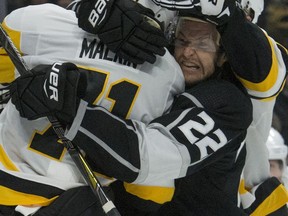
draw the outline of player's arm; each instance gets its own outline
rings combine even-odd
[[[81,0],[75,8],[78,19],[78,25],[84,30],[93,34],[97,34],[101,41],[107,45],[109,49],[115,52],[119,56],[134,63],[139,64],[146,62],[154,63],[156,59],[156,55],[164,55],[165,51],[164,47],[167,46],[167,42],[164,36],[164,34],[158,22],[154,17],[154,12],[151,10],[132,0],[111,0],[107,1],[101,0]]]
[[[138,121],[122,119],[110,113],[103,108],[87,106],[87,102],[83,101],[79,104],[79,98],[83,98],[86,86],[85,79],[75,65],[68,63],[61,64],[57,63],[51,66],[38,66],[33,69],[31,74],[17,78],[12,84],[11,89],[12,101],[18,110],[21,116],[30,119],[35,119],[48,115],[55,115],[65,125],[71,125],[67,137],[81,148],[92,161],[94,170],[127,182],[144,183],[151,182],[161,179],[173,179],[192,174],[199,169],[223,156],[226,152],[237,151],[246,134],[246,129],[250,125],[252,112],[250,99],[231,84],[223,80],[219,81],[215,80],[208,81],[198,85],[188,92],[178,97],[170,113],[156,119],[148,125]],[[53,82],[58,79],[57,85]]]
[[[244,181],[242,179],[239,189],[240,199],[243,204],[243,208],[245,212],[249,215],[268,215],[270,214],[275,215],[284,216],[288,214],[287,207],[287,203],[288,197],[287,190],[281,181],[274,176],[269,178],[259,184],[255,186],[253,190],[248,191],[245,187]],[[274,204],[277,203],[277,205]]]
[[[63,123],[68,124],[72,122],[76,114],[80,99],[80,98],[84,97],[87,85],[87,78],[85,74],[80,72],[76,65],[72,63],[65,63],[57,62],[52,65],[39,65],[33,68],[30,73],[25,74],[17,78],[10,86],[11,100],[22,117],[32,120],[49,115],[56,116]]]
[[[251,107],[250,100],[231,85],[223,81],[217,82],[212,81],[205,84],[201,84],[190,92],[181,95],[176,101],[170,113],[156,119],[148,125],[146,125],[138,121],[122,119],[110,113],[103,108],[99,107],[90,108],[83,100],[80,104],[76,118],[67,135],[67,138],[78,144],[83,149],[93,162],[97,171],[127,182],[140,183],[154,182],[160,179],[173,179],[192,174],[209,164],[221,158],[228,152],[237,152],[246,134],[246,130],[251,121]],[[218,102],[211,101],[202,95],[208,95],[213,98]]]
[[[229,22],[220,29],[222,42],[229,62],[235,74],[248,91],[249,95],[253,98],[258,99],[270,99],[278,95],[284,85],[284,81],[287,74],[287,52],[284,47],[278,44],[260,28],[246,19],[243,11],[237,8],[233,16],[229,20]]]
[[[221,39],[227,58],[238,78],[248,91],[249,95],[253,98],[263,100],[269,99],[270,100],[279,94],[283,87],[285,78],[287,74],[288,63],[287,58],[287,51],[284,47],[277,43],[264,31],[261,28],[247,20],[244,12],[236,2],[228,0],[224,1],[208,1],[196,0],[192,1],[184,0],[180,1],[160,0],[151,0],[157,4],[167,8],[179,10],[181,15],[192,14],[201,17],[212,23],[216,24],[221,35]]]

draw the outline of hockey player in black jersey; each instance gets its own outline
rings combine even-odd
[[[159,6],[173,10],[177,10],[199,16],[208,21],[215,24],[222,38],[222,43],[233,72],[247,90],[253,104],[253,121],[248,131],[247,138],[247,160],[244,171],[245,187],[249,190],[269,178],[269,167],[267,149],[265,145],[271,125],[274,105],[276,98],[283,88],[287,74],[288,62],[287,50],[268,35],[253,23],[249,23],[237,12],[240,7],[243,11],[253,13],[246,17],[254,18],[252,22],[256,22],[263,9],[263,2],[241,0],[233,1],[218,1],[196,0],[191,1],[181,0],[177,1],[165,0],[139,0],[140,3],[153,2]],[[79,1],[79,13],[78,25],[87,31],[94,33],[99,31],[100,26],[92,27],[89,23],[88,16],[96,3],[101,2],[97,0],[83,1]],[[130,40],[137,38],[137,34],[134,35],[132,30],[130,35],[128,34],[122,38],[123,43],[117,42],[117,44],[123,44],[130,43]],[[110,24],[105,29],[110,29],[111,23],[114,23],[113,16],[110,19],[106,12],[105,21],[101,24],[105,27],[105,22]],[[110,6],[106,5],[106,10],[113,14],[114,13],[113,3],[110,2]],[[132,8],[126,8],[127,4],[122,3],[123,11],[130,10]],[[134,52],[128,50],[128,46],[125,46],[126,54]],[[140,52],[142,60],[145,60],[144,53]],[[139,12],[136,16],[143,16],[143,13]],[[124,26],[117,25],[120,30]],[[122,51],[122,46],[120,45],[118,50]],[[144,47],[143,52],[149,52]],[[136,23],[134,27],[139,28]],[[139,43],[140,47],[144,43]],[[134,46],[129,46],[132,50]],[[112,36],[111,40],[115,39]],[[123,15],[125,18],[125,11]]]

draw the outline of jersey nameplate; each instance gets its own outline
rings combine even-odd
[[[92,41],[86,38],[84,38],[82,42],[82,47],[79,56],[81,58],[101,59],[119,63],[123,65],[129,66],[135,68],[137,67],[137,64],[133,64],[130,62],[121,58],[111,51],[98,39],[94,38]]]

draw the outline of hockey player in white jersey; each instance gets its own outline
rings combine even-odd
[[[174,96],[184,91],[184,80],[181,69],[172,56],[168,52],[162,57],[157,57],[154,65],[147,63],[139,65],[131,63],[114,54],[101,42],[97,36],[87,33],[78,27],[74,11],[68,10],[52,4],[25,7],[14,11],[4,19],[3,25],[6,30],[23,56],[30,69],[39,64],[51,64],[57,61],[69,61],[77,65],[87,78],[87,86],[88,90],[87,99],[91,105],[101,105],[112,112],[125,118],[132,118],[147,123],[155,118],[169,112]],[[22,206],[46,206],[56,199],[58,195],[70,188],[85,185],[81,175],[63,146],[57,140],[49,122],[45,117],[32,122],[20,117],[14,106],[10,102],[0,116],[1,144],[1,160],[0,171],[1,175],[0,200],[0,205],[18,206],[17,211],[29,214],[38,208],[26,208]],[[0,53],[0,75],[1,83],[11,83],[18,75],[16,69],[2,47]],[[78,74],[73,72],[77,66],[70,64],[63,64],[59,63],[54,66],[61,71],[65,69],[72,73],[67,75],[67,79],[77,79]],[[68,110],[74,111],[72,105]],[[42,86],[31,92],[38,91]],[[71,92],[75,92],[72,85]],[[27,109],[31,112],[27,103]]]

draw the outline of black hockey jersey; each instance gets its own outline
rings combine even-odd
[[[151,195],[154,202],[163,203],[171,200],[174,193],[174,180],[188,175],[193,175],[208,166],[212,166],[218,174],[224,175],[229,170],[237,164],[238,156],[243,147],[247,129],[252,119],[252,109],[249,97],[232,84],[223,80],[210,80],[200,84],[180,95],[176,100],[170,113],[155,119],[147,126],[139,121],[122,119],[99,107],[92,108],[87,106],[86,102],[82,101],[76,119],[66,136],[82,148],[93,163],[94,169],[103,174],[131,183],[124,186],[127,191],[145,200],[145,195],[141,194],[141,186],[151,186],[153,189],[157,188],[159,193],[149,194],[149,190],[145,187],[146,199]],[[225,192],[237,202],[237,190],[238,184],[232,184],[234,189],[229,188],[229,182],[227,179]],[[243,167],[243,162],[235,176],[239,184],[241,171]],[[227,165],[219,162],[219,167],[215,167],[217,161],[221,160],[226,157]],[[245,155],[241,154],[241,162]],[[94,122],[102,122],[96,125]]]

